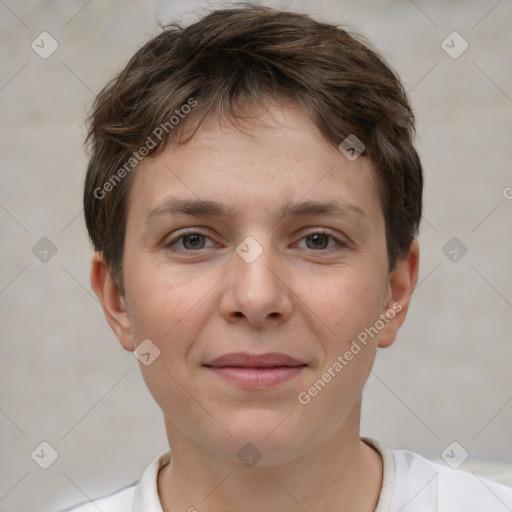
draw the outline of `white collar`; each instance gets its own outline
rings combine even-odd
[[[156,456],[145,471],[141,479],[136,486],[134,496],[134,512],[163,512],[158,491],[158,476],[159,470],[170,462],[171,455],[171,451],[165,451]],[[393,454],[391,450],[375,440],[367,437],[360,438],[366,443],[376,448],[381,455],[383,460],[383,481],[378,503],[375,512],[388,512],[390,507],[395,477],[395,464]]]
[[[146,469],[141,479],[136,486],[134,496],[134,512],[163,512],[158,492],[158,473],[161,468],[170,462],[171,452],[165,451],[157,456]]]

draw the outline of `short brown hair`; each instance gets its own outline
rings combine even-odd
[[[212,113],[235,120],[243,115],[243,105],[262,104],[269,98],[290,98],[303,107],[327,140],[338,146],[348,135],[354,135],[366,145],[363,154],[374,164],[385,221],[387,249],[390,271],[409,251],[411,242],[417,236],[421,217],[423,180],[420,160],[413,146],[414,117],[399,77],[363,38],[333,25],[319,22],[306,15],[241,3],[234,8],[213,11],[195,23],[183,28],[176,22],[162,27],[162,31],[136,52],[122,72],[108,83],[95,99],[88,121],[87,143],[90,155],[84,189],[84,206],[86,225],[95,250],[101,251],[116,287],[123,292],[122,266],[126,221],[126,202],[135,165],[141,154],[155,157],[170,143],[187,143],[181,137],[183,126],[192,118],[198,119],[196,130],[206,116]],[[186,104],[195,106],[194,113],[175,125],[169,120],[183,112]],[[150,147],[149,140],[157,127],[164,127],[158,142]]]

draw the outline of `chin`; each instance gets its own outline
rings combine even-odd
[[[283,409],[272,411],[258,409],[241,412],[227,420],[222,422],[233,437],[226,439],[230,456],[234,453],[239,460],[246,455],[261,459],[258,465],[278,465],[292,460],[298,456],[299,451],[303,451],[306,444],[303,438],[304,433],[297,429],[290,409]]]

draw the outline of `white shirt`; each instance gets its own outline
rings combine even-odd
[[[375,512],[512,512],[512,489],[501,484],[485,479],[467,471],[457,470],[429,460],[418,454],[407,450],[392,450],[372,439],[363,437],[364,441],[374,446],[381,454],[383,461],[383,481],[378,503]],[[157,456],[148,467],[138,483],[106,497],[98,499],[68,510],[70,512],[110,512],[163,512],[158,493],[157,480],[159,469],[170,462],[171,451],[166,451]],[[191,506],[201,509],[200,503]]]

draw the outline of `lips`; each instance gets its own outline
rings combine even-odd
[[[230,353],[211,360],[203,364],[207,369],[225,381],[235,385],[240,388],[247,390],[255,390],[273,387],[290,380],[301,373],[307,365],[307,364],[284,354],[274,353],[269,353],[257,355],[253,355],[246,353]]]
[[[263,368],[282,367],[294,367],[303,366],[306,364],[285,354],[275,353],[268,353],[257,355],[253,355],[246,353],[239,352],[224,355],[204,363],[204,366],[208,366],[216,368],[229,367]]]

